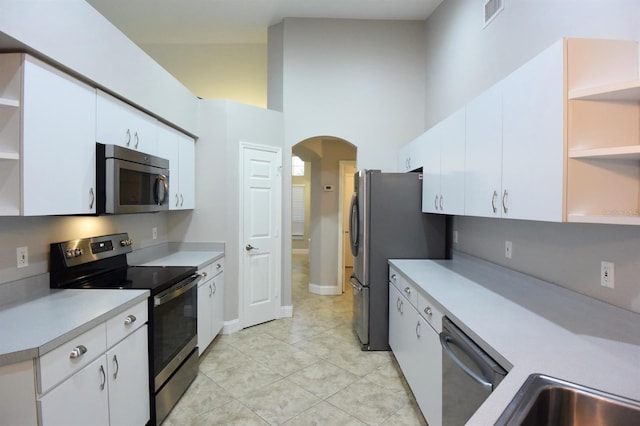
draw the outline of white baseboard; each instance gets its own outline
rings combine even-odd
[[[229,321],[225,321],[223,326],[222,333],[223,334],[225,335],[234,333],[239,331],[242,330],[242,327],[239,319],[234,319]]]
[[[309,249],[299,248],[297,249],[292,249],[292,254],[307,254],[309,253]]]
[[[285,318],[291,318],[293,315],[293,308],[290,304],[289,306],[281,306],[278,318],[276,319]]]
[[[342,288],[335,286],[324,286],[311,283],[309,285],[309,291],[314,294],[321,295],[342,295]]]

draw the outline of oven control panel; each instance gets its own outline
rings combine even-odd
[[[128,253],[132,251],[132,242],[127,233],[121,233],[97,237],[93,237],[51,244],[52,263],[61,262],[67,267],[79,265],[110,257],[116,256]]]

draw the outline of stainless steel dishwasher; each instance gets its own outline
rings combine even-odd
[[[443,403],[442,422],[443,426],[461,426],[465,424],[489,395],[502,380],[507,372],[449,319],[444,316],[440,337],[443,353],[442,361],[443,371]]]

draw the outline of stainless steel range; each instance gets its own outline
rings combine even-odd
[[[158,267],[128,266],[126,254],[131,252],[131,241],[126,233],[122,233],[51,244],[50,287],[55,288],[111,289],[150,289],[149,308],[149,377],[151,424],[160,424],[196,376],[198,367],[197,334],[197,284],[201,278],[194,267]]]

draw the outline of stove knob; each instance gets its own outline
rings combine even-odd
[[[75,257],[78,257],[82,255],[83,253],[82,249],[80,248],[76,248],[74,252]]]
[[[132,244],[132,240],[130,239],[120,240],[120,245],[124,247],[133,245]]]
[[[66,258],[71,258],[75,256],[74,254],[74,250],[70,249],[69,249],[67,250],[66,250],[65,254]]]

